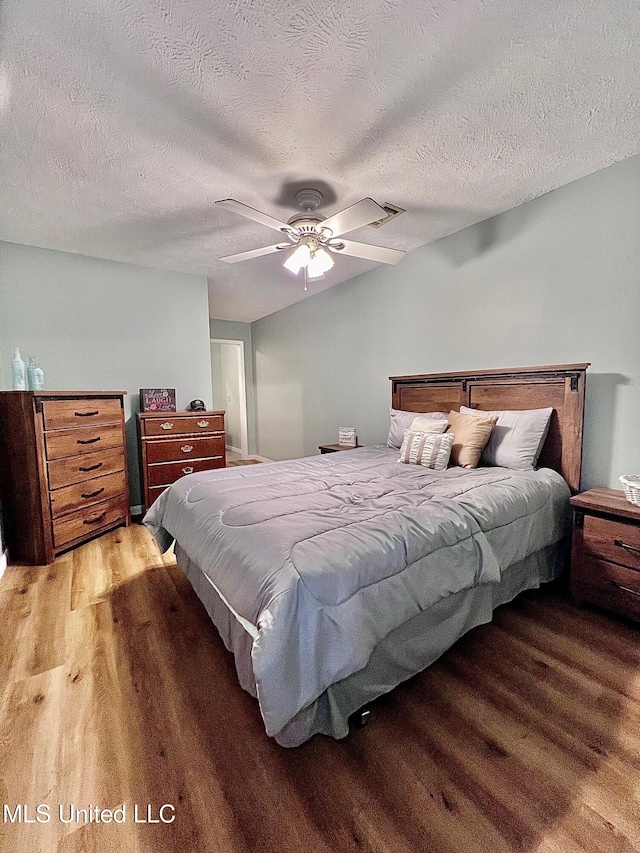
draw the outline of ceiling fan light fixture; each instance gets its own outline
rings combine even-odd
[[[305,243],[300,243],[284,262],[284,267],[295,275],[298,275],[301,269],[308,266],[311,258],[311,252],[309,246]]]
[[[333,257],[322,247],[311,241],[305,241],[300,243],[284,262],[284,267],[297,276],[302,268],[306,269],[307,277],[311,279],[321,277],[334,266]]]
[[[307,273],[310,278],[316,278],[321,276],[333,267],[334,261],[328,252],[324,248],[320,247],[310,252],[310,259],[307,265]]]

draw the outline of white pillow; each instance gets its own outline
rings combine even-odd
[[[442,434],[431,432],[421,432],[408,429],[405,432],[398,462],[408,464],[416,464],[436,470],[446,470],[455,436],[451,433]]]
[[[440,434],[445,432],[449,425],[448,418],[439,419],[418,415],[413,420],[409,428],[411,431],[415,432],[436,433]]]
[[[403,411],[390,408],[390,427],[387,440],[387,446],[399,449],[402,444],[405,430],[410,429],[414,419],[420,417],[437,420],[444,420],[447,425],[448,422],[445,414],[440,412],[420,413]]]
[[[546,438],[553,409],[553,407],[529,410],[482,411],[460,406],[460,413],[479,416],[497,416],[497,422],[482,453],[481,464],[521,470],[531,470],[535,467]]]

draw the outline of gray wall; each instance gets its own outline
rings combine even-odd
[[[0,356],[2,360],[0,388],[11,389],[10,364],[14,346],[20,346],[24,361],[33,354],[44,370],[46,390],[126,390],[127,435],[132,506],[140,505],[136,425],[130,413],[137,411],[140,387],[176,387],[177,409],[184,409],[190,400],[199,397],[211,406],[211,374],[210,370],[207,278],[156,270],[76,255],[0,242]]]
[[[245,379],[247,403],[248,453],[257,453],[256,418],[256,406],[254,376],[254,369],[252,355],[252,326],[248,323],[210,319],[210,336],[213,339],[244,341]],[[210,306],[215,313],[215,305]]]
[[[619,488],[618,475],[640,471],[640,157],[634,157],[409,254],[397,267],[381,267],[252,324],[260,454],[277,459],[317,453],[318,443],[337,441],[338,426],[356,426],[361,444],[378,443],[387,439],[390,375],[589,361],[584,448],[583,488],[606,484]],[[384,228],[376,237],[384,244]]]

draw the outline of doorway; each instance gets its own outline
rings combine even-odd
[[[225,411],[226,449],[231,456],[237,455],[241,458],[248,456],[248,442],[244,347],[244,341],[211,339],[210,343],[213,409]]]

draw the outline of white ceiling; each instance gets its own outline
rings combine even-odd
[[[0,239],[208,276],[212,317],[249,322],[305,297],[301,283],[282,268],[279,254],[227,266],[217,257],[279,242],[274,231],[212,205],[216,199],[232,197],[284,220],[296,212],[294,194],[300,186],[320,186],[327,202],[318,212],[326,216],[366,196],[406,208],[407,212],[377,231],[368,226],[348,234],[350,239],[410,250],[489,217],[640,151],[640,16],[636,0],[359,0],[224,0],[3,0],[0,10]],[[309,293],[335,285],[376,265],[342,256],[323,282],[313,285]]]

